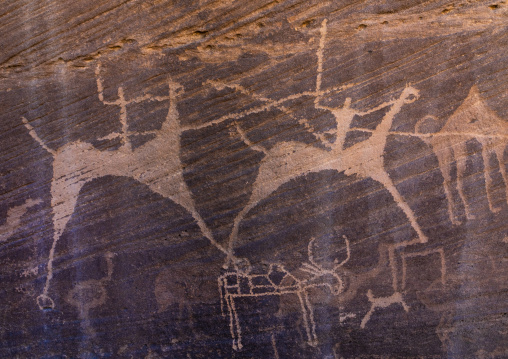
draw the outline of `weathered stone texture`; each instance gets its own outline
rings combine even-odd
[[[382,1],[309,1],[45,0],[3,0],[0,5],[0,301],[0,358],[508,358],[508,224],[508,4],[504,1]]]

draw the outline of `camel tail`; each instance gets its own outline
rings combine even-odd
[[[42,147],[49,153],[56,156],[56,152],[48,147],[45,143],[38,135],[33,127],[28,121],[25,117],[22,117],[22,120],[26,128],[28,129],[29,133],[33,139],[37,141],[40,145]]]

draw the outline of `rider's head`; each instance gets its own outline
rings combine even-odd
[[[351,104],[352,99],[349,97],[347,97],[344,102],[343,108],[348,108],[352,105]]]

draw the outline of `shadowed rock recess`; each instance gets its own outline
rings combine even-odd
[[[0,358],[508,358],[508,5],[507,1],[381,0],[304,1],[160,0],[2,0],[0,10]]]

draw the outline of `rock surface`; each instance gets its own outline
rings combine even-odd
[[[508,4],[504,1],[379,0],[313,1],[44,0],[4,0],[0,5],[0,276],[0,358],[508,358]]]

